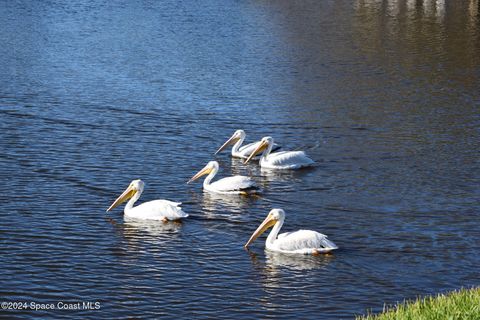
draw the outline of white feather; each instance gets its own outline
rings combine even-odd
[[[233,149],[232,152],[232,156],[244,159],[247,159],[258,146],[260,143],[260,141],[255,141],[257,142],[250,143],[246,145],[239,148],[238,151],[233,152]],[[272,148],[272,152],[277,150],[281,148],[281,146],[277,144],[274,144]],[[253,157],[253,159],[258,160],[260,157],[260,155],[256,155],[258,156]]]
[[[188,215],[180,207],[181,203],[167,200],[155,200],[143,203],[135,207],[133,206],[140,197],[144,189],[144,182],[138,179],[131,182],[129,186],[114,202],[107,210],[107,212],[111,210],[129,198],[130,198],[124,209],[125,218],[132,220],[160,220],[164,221],[169,220],[176,220],[188,217]]]
[[[204,174],[208,173],[208,175],[203,182],[203,186],[204,190],[215,193],[224,194],[242,194],[246,192],[251,192],[257,188],[255,181],[248,177],[244,176],[235,176],[223,178],[214,182],[210,182],[215,176],[219,169],[219,165],[217,161],[210,161],[206,166],[193,177],[189,182],[195,180],[200,176]]]
[[[234,176],[230,177],[223,178],[214,182],[210,184],[210,188],[214,189],[214,190],[222,192],[226,192],[239,191],[256,187],[256,183],[248,177],[244,176]]]
[[[333,242],[328,239],[326,235],[310,230],[300,230],[298,231],[279,234],[285,220],[285,212],[281,209],[272,209],[269,213],[267,217],[252,235],[245,246],[247,246],[252,242],[272,225],[274,221],[273,227],[266,240],[265,245],[266,249],[272,251],[291,254],[311,254],[326,253],[339,248]]]
[[[264,150],[260,158],[260,165],[262,168],[273,169],[297,169],[308,166],[314,164],[314,161],[307,156],[304,151],[284,151],[273,153],[271,153],[274,143],[273,137],[263,137],[258,146],[251,154],[259,153],[263,148]]]
[[[295,169],[311,165],[315,162],[307,156],[304,151],[284,151],[280,152],[272,153],[265,157],[260,158],[260,164],[263,168],[284,169]]]
[[[125,217],[131,219],[154,220],[176,220],[188,217],[188,214],[183,211],[180,206],[182,203],[165,200],[154,200],[147,202],[143,203],[125,212]]]
[[[232,148],[231,153],[232,157],[241,158],[245,159],[249,157],[251,153],[255,150],[260,143],[260,141],[253,142],[242,146],[243,142],[245,141],[246,135],[245,131],[240,129],[235,131],[234,133],[215,154],[219,152],[234,141],[236,140]],[[280,146],[276,144],[273,144],[272,151],[274,151],[280,148]],[[252,158],[257,160],[261,157],[257,156]]]
[[[332,241],[328,240],[327,236],[318,232],[310,230],[299,230],[294,232],[289,232],[280,234],[276,240],[269,249],[271,250],[284,252],[310,254],[315,250],[322,252],[330,251],[338,248]]]

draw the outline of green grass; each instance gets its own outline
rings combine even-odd
[[[366,316],[358,316],[355,320],[388,320],[392,319],[399,320],[480,320],[480,286],[479,288],[463,289],[446,294],[442,294],[435,296],[430,296],[412,301],[407,301],[396,306],[392,307],[384,307],[384,311],[380,314],[376,315],[369,314]]]

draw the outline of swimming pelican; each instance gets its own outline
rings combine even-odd
[[[284,151],[278,152],[271,154],[272,148],[274,142],[272,137],[263,137],[260,143],[257,147],[246,160],[245,163],[248,163],[252,158],[254,156],[262,151],[264,152],[260,158],[260,165],[262,168],[277,169],[297,169],[311,165],[315,162],[307,156],[304,151]]]
[[[246,248],[265,231],[269,228],[273,226],[273,228],[266,240],[266,249],[272,251],[287,253],[311,255],[317,255],[321,253],[327,253],[338,248],[332,241],[328,240],[326,235],[310,230],[303,230],[278,234],[285,220],[285,211],[281,209],[272,209],[266,218],[253,234],[245,245]]]
[[[232,136],[215,152],[215,155],[222,151],[228,146],[234,144],[232,148],[231,153],[232,157],[235,157],[245,159],[249,157],[252,152],[256,149],[260,141],[253,142],[243,146],[242,145],[246,137],[246,133],[242,129],[236,130]],[[273,144],[272,151],[278,150],[281,146],[277,144]],[[258,157],[253,158],[258,160]]]
[[[139,180],[133,180],[128,187],[112,204],[106,211],[110,211],[128,199],[130,199],[126,205],[124,211],[125,217],[133,219],[146,220],[159,220],[165,222],[169,220],[177,220],[188,217],[188,214],[183,211],[180,207],[181,203],[179,202],[174,202],[166,200],[155,200],[143,203],[133,208],[134,203],[139,199],[144,189],[144,181],[137,179]]]
[[[200,177],[204,175],[208,174],[203,183],[203,188],[208,191],[216,193],[225,194],[241,194],[246,195],[254,192],[258,189],[255,182],[251,178],[244,176],[240,176],[238,175],[230,177],[223,178],[217,181],[210,183],[213,178],[219,170],[219,165],[217,161],[210,161],[207,165],[190,179],[187,184],[194,181]]]

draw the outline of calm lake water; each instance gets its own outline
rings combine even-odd
[[[116,318],[275,319],[349,319],[370,309],[380,311],[384,304],[479,284],[480,246],[480,16],[479,1],[229,1],[93,1],[0,1],[0,177],[3,183],[0,195],[0,300],[9,302],[64,303],[100,302],[99,311],[0,311],[0,317],[14,318],[74,317],[80,319]],[[285,231],[309,228],[325,233],[341,248],[331,256],[293,257],[265,252],[263,236],[247,252],[242,245],[274,206],[286,209]],[[258,165],[231,160],[227,152],[213,157],[214,151],[238,128],[246,129],[248,141],[272,134],[285,150],[305,150],[317,163],[312,169],[274,174],[260,170]],[[123,221],[123,207],[107,214],[105,210],[132,180],[140,177],[147,185],[140,201],[162,198],[180,201],[191,216],[182,223],[131,223]],[[186,181],[212,158],[220,161],[220,175],[240,174],[252,176],[265,191],[257,198],[221,197],[203,193],[199,182],[186,186]]]

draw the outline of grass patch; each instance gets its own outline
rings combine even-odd
[[[383,312],[377,315],[369,314],[365,316],[357,316],[355,320],[391,320],[389,319],[401,320],[476,320],[480,319],[480,286],[479,288],[463,289],[445,294],[440,294],[436,296],[430,296],[423,298],[419,298],[414,301],[407,301],[392,307],[384,306]]]

